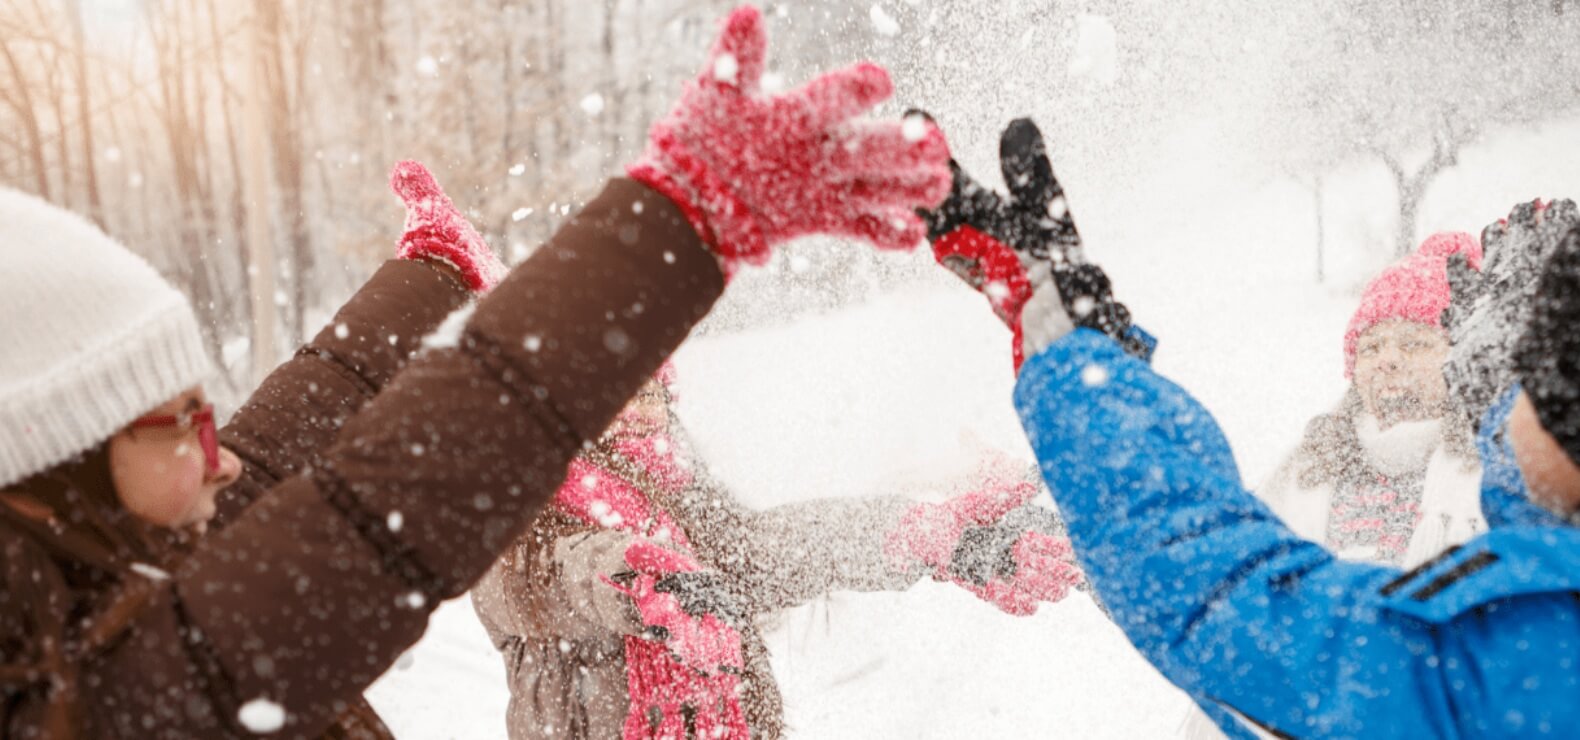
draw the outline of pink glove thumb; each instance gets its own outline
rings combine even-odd
[[[674,550],[644,539],[637,539],[627,546],[624,556],[626,563],[639,573],[647,574],[661,577],[666,574],[699,570],[701,566],[693,557],[680,551]]]
[[[396,252],[398,259],[433,259],[454,267],[474,293],[486,292],[499,282],[508,271],[478,233],[444,193],[430,172],[422,164],[412,160],[397,162],[390,175],[390,186],[407,207],[404,231]]]

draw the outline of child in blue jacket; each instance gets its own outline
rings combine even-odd
[[[1412,570],[1337,560],[1329,551],[1295,535],[1244,487],[1227,440],[1210,414],[1185,391],[1157,374],[1119,339],[1136,334],[1125,321],[1100,325],[1088,317],[1113,305],[1106,278],[1077,284],[1069,274],[1102,272],[1080,262],[1080,242],[1038,136],[1015,133],[1019,121],[1005,135],[1003,155],[1011,195],[1004,199],[957,175],[956,192],[931,218],[935,250],[954,229],[970,229],[992,241],[974,254],[1012,253],[1023,270],[1005,284],[1025,284],[1023,299],[1004,318],[1015,330],[1020,366],[1014,402],[1088,578],[1124,633],[1151,662],[1236,737],[1489,737],[1572,735],[1580,725],[1580,532],[1575,526],[1580,494],[1580,340],[1566,329],[1580,313],[1580,229],[1569,233],[1544,274],[1518,365],[1525,391],[1512,387],[1486,415],[1478,442],[1485,468],[1482,497],[1492,530]],[[992,300],[1005,293],[991,281],[976,280]],[[969,278],[960,261],[939,260]]]

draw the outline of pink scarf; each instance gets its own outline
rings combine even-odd
[[[556,494],[555,506],[593,526],[626,532],[642,537],[627,550],[627,559],[640,575],[628,588],[610,584],[633,597],[646,619],[654,608],[661,611],[665,623],[684,628],[670,633],[694,638],[690,646],[702,645],[702,661],[678,660],[670,644],[628,635],[624,640],[630,702],[623,730],[623,740],[683,740],[687,737],[686,714],[690,712],[694,737],[745,740],[750,736],[738,694],[739,675],[716,669],[729,664],[740,666],[740,634],[710,615],[698,620],[682,613],[674,596],[652,590],[657,578],[667,573],[699,568],[685,533],[663,509],[652,504],[644,488],[653,493],[675,491],[691,485],[694,477],[677,462],[670,438],[662,434],[616,442],[612,461],[626,463],[625,475],[591,463],[585,455],[573,461],[567,481]],[[638,552],[660,551],[652,542],[664,543],[670,557],[663,567],[632,559]],[[659,711],[659,722],[654,726],[649,712]],[[694,667],[694,661],[714,669],[706,672]],[[697,657],[697,649],[684,652]]]

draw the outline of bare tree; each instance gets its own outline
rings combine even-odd
[[[72,30],[74,72],[77,106],[77,126],[80,138],[84,185],[88,206],[88,217],[99,225],[104,226],[104,209],[98,181],[90,100],[92,95],[89,79],[89,63],[82,18],[82,0],[64,0]]]
[[[292,265],[291,295],[288,305],[290,343],[300,343],[306,334],[305,317],[312,300],[315,260],[304,191],[302,109],[306,97],[303,70],[308,44],[305,22],[294,28],[288,27],[283,5],[277,0],[255,0],[254,8],[265,56],[265,90],[275,177]],[[310,12],[312,4],[296,6],[299,11]]]
[[[5,62],[13,84],[9,86],[0,87],[0,99],[4,99],[20,122],[27,140],[26,153],[31,162],[38,194],[45,199],[50,199],[49,173],[44,150],[45,145],[32,98],[32,85],[24,74],[6,37],[0,37],[0,58]]]
[[[222,343],[213,317],[216,295],[202,256],[208,241],[200,188],[194,131],[188,107],[186,89],[187,80],[184,38],[164,22],[169,10],[162,2],[150,2],[145,8],[148,27],[153,41],[158,68],[158,95],[154,104],[164,132],[179,215],[170,229],[177,233],[180,246],[178,265],[181,282],[189,287],[194,305],[198,312],[206,348],[219,366],[223,366]]]
[[[1390,251],[1400,257],[1415,249],[1418,209],[1438,175],[1457,164],[1459,151],[1492,127],[1522,124],[1580,106],[1580,90],[1570,83],[1580,72],[1580,61],[1568,48],[1579,28],[1571,19],[1554,17],[1538,5],[1510,3],[1502,8],[1466,1],[1380,5],[1357,0],[1333,0],[1329,3],[1285,10],[1299,19],[1296,50],[1286,65],[1273,117],[1297,128],[1305,142],[1278,141],[1275,157],[1311,173],[1358,156],[1375,156],[1388,170],[1395,184],[1397,221]]]

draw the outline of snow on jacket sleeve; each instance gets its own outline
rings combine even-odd
[[[1026,363],[1016,387],[1016,407],[1089,577],[1128,637],[1149,660],[1229,729],[1245,736],[1252,728],[1285,736],[1462,737],[1548,732],[1580,726],[1580,712],[1572,698],[1580,687],[1580,625],[1574,593],[1580,585],[1580,535],[1569,529],[1523,529],[1485,535],[1408,574],[1383,566],[1338,561],[1322,548],[1296,536],[1242,486],[1229,446],[1212,417],[1185,392],[1137,362],[1100,334],[1078,329]]]
[[[372,402],[349,420],[318,468],[285,482],[252,504],[228,527],[205,538],[171,578],[155,579],[117,615],[128,637],[76,662],[74,669],[88,688],[78,705],[111,726],[143,721],[168,736],[214,737],[246,734],[239,717],[245,707],[285,710],[279,737],[315,737],[424,632],[431,609],[468,589],[550,498],[585,440],[594,439],[702,317],[724,289],[719,265],[670,201],[631,180],[616,180],[479,304],[456,347],[432,351],[411,361]]]
[[[629,569],[623,553],[637,537],[619,530],[589,530],[556,537],[547,547],[531,548],[518,544],[512,557],[501,558],[472,591],[475,607],[491,634],[512,635],[539,640],[562,639],[586,640],[638,634],[643,626],[631,598],[604,582],[603,578]],[[534,563],[527,558],[542,559]]]
[[[699,556],[732,580],[733,591],[750,602],[753,612],[764,613],[801,604],[835,591],[900,591],[914,584],[924,575],[920,567],[901,572],[890,567],[883,554],[883,535],[894,528],[911,502],[901,498],[885,497],[809,500],[759,511],[746,507],[720,486],[711,485],[689,493],[673,508]]]
[[[237,454],[244,465],[239,480],[220,494],[209,530],[224,529],[263,493],[296,474],[319,467],[344,422],[380,391],[418,348],[422,339],[472,296],[455,274],[420,260],[388,260],[336,314],[319,334],[273,371],[220,431],[220,442]]]

